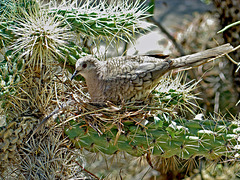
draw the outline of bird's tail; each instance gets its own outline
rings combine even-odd
[[[172,59],[171,67],[169,68],[173,69],[183,67],[185,68],[198,66],[206,63],[213,60],[223,56],[228,53],[232,51],[233,51],[234,48],[228,43],[217,47],[200,52],[189,55],[183,56],[178,58]]]

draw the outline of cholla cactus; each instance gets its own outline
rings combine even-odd
[[[77,32],[80,36],[84,37],[86,36],[92,39],[102,39],[112,41],[116,38],[120,39],[127,42],[132,41],[133,35],[141,29],[148,29],[151,25],[142,20],[149,16],[145,13],[149,8],[144,7],[144,3],[140,3],[140,0],[130,2],[125,0],[121,1],[110,1],[109,4],[105,2],[87,1],[84,3],[78,3],[77,1],[67,2],[61,5],[57,5],[53,6],[52,0],[49,5],[51,14],[57,14],[57,17],[62,19],[71,26],[71,30]]]
[[[154,97],[157,103],[155,105],[159,107],[166,108],[170,108],[169,111],[173,112],[177,109],[184,113],[184,111],[191,112],[193,115],[196,107],[197,110],[200,107],[194,102],[198,99],[197,94],[192,93],[196,88],[199,82],[194,82],[194,80],[191,81],[187,83],[185,82],[186,76],[182,73],[178,73],[175,78],[169,75],[168,77],[163,77],[160,81],[158,87],[153,91]]]
[[[47,102],[51,99],[52,93],[47,92],[43,97],[35,98],[39,94],[45,94],[43,91],[53,82],[54,74],[58,68],[56,64],[60,63],[59,65],[67,68],[72,72],[75,63],[77,59],[90,52],[86,47],[80,45],[76,38],[76,33],[81,33],[81,38],[87,36],[96,39],[109,38],[110,41],[115,38],[122,39],[126,36],[129,40],[140,28],[143,23],[142,18],[147,17],[145,13],[147,9],[138,1],[131,3],[127,3],[127,1],[122,1],[121,3],[113,2],[108,5],[104,3],[97,4],[90,1],[83,3],[77,3],[77,1],[68,2],[63,2],[57,7],[55,1],[50,1],[47,5],[36,1],[27,1],[23,0],[19,2],[12,0],[5,4],[4,16],[7,22],[6,28],[13,37],[11,44],[6,47],[5,59],[9,59],[10,61],[2,60],[3,66],[11,67],[15,63],[14,67],[21,67],[14,70],[16,75],[21,74],[22,81],[18,85],[22,91],[14,103],[16,108],[16,102],[22,106],[18,99],[25,99],[24,102],[27,102],[26,98],[30,98],[32,102],[30,106],[36,108],[39,104],[43,104],[41,109],[44,109],[48,106],[42,102],[34,101],[46,97]],[[32,90],[35,92],[29,92],[32,87],[43,87]],[[47,85],[40,84],[43,80]],[[5,84],[9,82],[4,79]],[[8,64],[11,60],[13,64]],[[20,111],[24,110],[19,107]],[[8,15],[12,12],[12,16]],[[142,29],[147,28],[142,26]],[[126,17],[128,22],[126,24]],[[38,81],[35,77],[40,79]]]
[[[8,1],[1,1],[2,5],[0,11],[1,20],[0,24],[1,50],[0,65],[1,69],[0,74],[1,79],[0,96],[1,104],[4,109],[4,119],[1,115],[0,139],[1,139],[0,145],[1,167],[6,170],[10,170],[11,163],[19,163],[20,158],[15,156],[17,152],[22,152],[22,144],[26,141],[29,134],[39,119],[44,116],[54,103],[54,101],[58,101],[58,96],[67,90],[63,88],[62,83],[57,82],[55,75],[61,75],[61,66],[66,68],[73,67],[77,59],[84,55],[84,52],[89,53],[88,47],[77,46],[82,42],[76,40],[76,34],[80,32],[81,37],[91,36],[95,36],[95,39],[102,39],[102,37],[113,39],[129,39],[138,30],[143,21],[138,18],[144,16],[145,10],[140,8],[141,4],[137,2],[130,5],[125,4],[121,12],[118,13],[117,9],[113,9],[113,5],[106,6],[106,3],[99,5],[89,2],[78,5],[76,0],[71,3],[62,3],[59,7],[53,6],[55,1],[51,1],[48,5],[42,4],[38,1],[28,1],[22,0],[20,1],[10,0]],[[19,170],[22,175],[30,173],[32,169],[27,169],[36,161],[30,158],[22,163]],[[80,29],[75,31],[76,27],[80,27],[79,20],[85,23],[81,34]],[[17,118],[20,116],[25,116],[25,114],[32,115],[38,118]],[[128,12],[128,19],[129,23],[124,24],[125,12]],[[42,174],[54,173],[48,169],[42,169]],[[104,15],[105,19],[100,19],[92,12],[96,11],[100,16]],[[72,157],[68,156],[65,162],[69,162]],[[106,26],[99,27],[97,23],[102,23]],[[4,166],[8,161],[9,167]],[[99,8],[106,8],[103,12]],[[65,14],[61,13],[65,10],[68,10]],[[69,16],[74,13],[74,18]],[[37,171],[40,167],[36,166]],[[10,172],[4,172],[5,175]],[[80,13],[84,10],[84,14]],[[63,156],[58,157],[63,159]],[[47,161],[42,163],[48,163]],[[15,177],[10,175],[9,177]]]
[[[52,126],[53,133],[44,133],[44,142],[41,137],[31,133],[37,125],[38,121],[54,116],[59,126],[65,124],[64,132],[78,148],[84,148],[90,151],[98,152],[111,155],[120,151],[136,156],[148,155],[159,156],[163,158],[179,157],[183,159],[188,159],[198,156],[203,156],[210,159],[219,159],[223,156],[230,158],[237,158],[239,151],[239,139],[238,135],[239,125],[235,122],[207,120],[188,120],[177,117],[177,110],[190,111],[194,112],[191,101],[197,98],[191,92],[197,83],[182,86],[179,79],[171,81],[167,78],[162,80],[159,87],[155,91],[152,99],[146,104],[122,104],[118,106],[108,103],[106,107],[99,107],[89,103],[84,80],[74,83],[70,82],[66,68],[71,72],[77,59],[91,52],[93,46],[98,46],[99,41],[107,41],[114,44],[121,40],[129,43],[134,40],[134,35],[142,29],[147,30],[150,25],[142,20],[148,16],[147,10],[139,0],[130,2],[126,0],[105,2],[85,1],[80,3],[76,0],[68,2],[64,1],[58,5],[56,0],[52,0],[47,4],[42,4],[38,1],[14,0],[3,1],[5,9],[0,11],[3,20],[0,24],[1,50],[3,48],[0,65],[0,76],[1,80],[0,99],[5,111],[6,122],[0,128],[0,147],[1,165],[7,172],[9,168],[4,166],[5,162],[14,163],[15,154],[19,155],[17,170],[24,178],[34,172],[33,178],[64,178],[81,177],[82,173],[78,171],[78,162],[71,163],[75,157],[75,153],[68,153],[68,149],[61,147],[66,145],[63,141],[59,142],[61,129]],[[59,170],[70,172],[65,176],[55,172]],[[86,44],[85,39],[90,39],[93,44]],[[44,168],[43,163],[50,164],[49,168]],[[9,16],[9,12],[14,12],[13,16]],[[27,157],[36,153],[35,157]],[[66,163],[61,166],[61,162]]]
[[[53,66],[52,63],[58,58],[64,56],[59,49],[59,47],[65,47],[70,39],[71,42],[72,37],[69,32],[67,26],[62,27],[61,24],[62,22],[60,21],[54,16],[49,15],[47,12],[36,9],[35,11],[40,11],[33,14],[28,14],[26,11],[22,17],[15,20],[15,24],[12,28],[12,32],[15,36],[16,40],[12,43],[14,44],[8,48],[13,49],[13,54],[19,54],[19,59],[24,58],[27,64],[33,68],[39,67],[37,68],[43,69],[43,65],[49,67]]]
[[[223,156],[235,159],[238,158],[240,152],[239,141],[239,124],[237,121],[231,122],[224,120],[215,121],[214,119],[206,119],[204,120],[200,119],[186,120],[181,118],[173,119],[168,114],[159,114],[153,118],[149,118],[147,122],[143,125],[137,125],[133,122],[123,122],[123,127],[121,130],[121,135],[119,134],[119,130],[115,127],[108,129],[107,123],[102,123],[106,132],[98,136],[98,132],[91,128],[89,130],[83,121],[70,123],[70,127],[66,128],[66,133],[77,147],[83,147],[94,152],[100,152],[112,155],[123,150],[133,156],[141,156],[148,153],[152,155],[169,158],[175,155],[183,159],[189,159],[198,156],[202,156],[212,160],[219,159]]]

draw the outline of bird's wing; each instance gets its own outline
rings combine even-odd
[[[102,79],[116,79],[120,78],[132,80],[136,79],[138,77],[144,77],[145,75],[150,73],[151,79],[153,81],[157,79],[164,74],[169,71],[173,69],[184,67],[191,67],[198,66],[205,63],[222,56],[227,53],[233,51],[233,47],[229,44],[225,44],[218,47],[210,49],[197,53],[170,60],[171,59],[165,58],[165,59],[146,56],[132,56],[118,57],[110,59],[104,62],[104,64],[99,71],[102,75]]]
[[[134,79],[139,76],[146,76],[144,75],[150,72],[153,73],[157,71],[160,71],[167,68],[169,63],[168,61],[169,60],[152,57],[146,56],[127,56],[125,57],[119,57],[110,59],[106,61],[105,66],[105,78],[111,79],[120,78]]]

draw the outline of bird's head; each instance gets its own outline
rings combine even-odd
[[[95,58],[91,56],[86,56],[82,58],[81,58],[76,62],[75,67],[75,71],[72,76],[71,79],[71,80],[76,76],[80,74],[81,75],[84,77],[88,76],[86,75],[92,72],[95,72],[97,68],[98,59]]]

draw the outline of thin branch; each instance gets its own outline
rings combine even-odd
[[[98,180],[100,180],[100,178],[99,178],[94,174],[89,171],[82,166],[76,161],[75,160],[76,165],[77,163],[79,167],[80,166],[83,170],[84,171],[86,172]]]
[[[149,20],[153,23],[165,34],[166,34],[166,35],[172,42],[176,48],[179,52],[182,57],[183,55],[184,57],[185,53],[181,45],[177,43],[174,37],[160,24],[162,23],[157,22],[153,17],[149,17],[148,20]]]
[[[224,27],[224,28],[217,32],[217,33],[221,33],[234,26],[239,25],[240,25],[240,21],[238,21],[233,23],[232,23]]]
[[[239,62],[238,62],[234,60],[227,54],[226,53],[227,58],[234,64],[239,65]],[[240,48],[240,45],[238,45],[238,46],[234,48],[231,52],[235,51]]]

